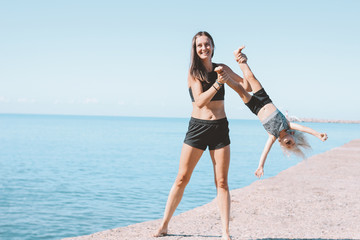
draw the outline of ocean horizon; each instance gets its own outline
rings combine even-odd
[[[188,124],[189,118],[109,116],[53,115],[30,114],[0,114],[0,239],[55,239],[90,234],[96,232],[161,218],[163,213],[168,194],[177,173],[180,153]],[[267,139],[267,134],[258,120],[229,119],[231,146],[231,161],[229,175],[229,189],[242,188],[257,180],[254,175],[262,149]],[[209,202],[216,197],[216,192],[211,160],[207,149],[195,170],[175,215]],[[329,134],[329,139],[324,143],[309,134],[308,138],[313,148],[308,156],[321,153],[360,137],[360,124],[302,122],[301,124]],[[303,160],[295,157],[286,158],[277,143],[273,145],[265,166],[265,178],[271,177],[288,168]]]

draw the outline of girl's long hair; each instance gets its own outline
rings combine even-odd
[[[211,58],[212,56],[213,58],[215,46],[213,39],[209,33],[205,31],[200,31],[193,37],[192,42],[191,54],[190,71],[191,76],[202,81],[208,82],[208,74],[203,64],[196,51],[196,39],[201,36],[206,36],[210,39],[213,49]]]
[[[299,157],[304,158],[306,157],[305,152],[305,150],[311,150],[311,146],[307,140],[305,135],[303,132],[294,130],[290,130],[294,132],[293,136],[295,143],[295,144],[292,149],[288,149],[281,144],[280,145],[285,155],[290,156],[291,152],[292,153]]]

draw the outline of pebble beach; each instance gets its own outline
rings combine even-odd
[[[233,240],[238,239],[360,239],[360,203],[359,199],[360,193],[360,139],[356,139],[344,145],[311,157],[271,178],[261,179],[246,187],[231,191],[231,208],[230,233]],[[167,240],[188,239],[198,240],[221,239],[221,233],[220,218],[215,199],[209,203],[173,217],[169,225],[168,236],[157,238],[151,237],[152,233],[157,229],[160,223],[160,219],[104,231],[85,236],[65,238],[67,240],[77,240],[100,239],[114,240],[141,239],[147,240],[152,239]]]

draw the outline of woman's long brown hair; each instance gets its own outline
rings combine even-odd
[[[208,74],[201,60],[197,54],[196,49],[196,39],[201,36],[206,36],[210,39],[213,49],[211,58],[212,56],[213,58],[215,46],[213,39],[209,33],[205,31],[200,31],[193,37],[192,42],[191,54],[190,73],[193,78],[198,79],[201,81],[205,81],[208,82]]]

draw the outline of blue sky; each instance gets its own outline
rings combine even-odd
[[[307,1],[173,1],[55,1],[34,1],[0,0],[0,113],[70,114],[83,115],[146,116],[171,117],[189,117],[191,113],[191,103],[187,88],[187,75],[190,58],[191,39],[196,32],[203,30],[208,31],[215,40],[214,62],[226,64],[240,74],[232,53],[238,46],[246,45],[244,52],[248,57],[250,66],[267,91],[277,107],[283,111],[288,110],[290,115],[327,119],[359,120],[360,84],[359,70],[360,58],[360,19],[359,15],[360,1]],[[225,101],[226,111],[229,118],[246,119],[255,118],[231,89],[227,87]]]

